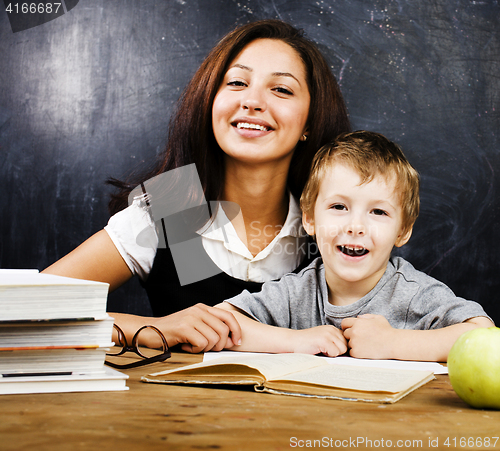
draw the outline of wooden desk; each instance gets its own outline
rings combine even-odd
[[[130,377],[127,384],[131,389],[122,392],[68,393],[25,395],[0,395],[0,450],[72,450],[112,450],[117,451],[140,450],[264,450],[315,449],[378,449],[390,447],[400,449],[422,449],[500,450],[500,441],[493,438],[500,436],[500,411],[474,410],[461,401],[453,391],[447,376],[441,376],[393,405],[289,397],[254,392],[250,389],[232,389],[161,385],[140,382],[140,376],[146,373],[200,361],[201,355],[175,353],[167,363],[125,371]],[[468,438],[484,442],[484,437],[490,437],[489,446],[478,446],[467,443]]]

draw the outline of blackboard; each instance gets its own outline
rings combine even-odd
[[[199,0],[87,0],[67,5],[67,12],[54,20],[14,34],[5,10],[0,11],[0,208],[1,220],[0,267],[43,269],[107,224],[107,205],[109,190],[103,183],[110,176],[122,178],[142,162],[153,160],[164,144],[170,112],[183,87],[214,43],[234,26],[263,18],[281,18],[303,29],[326,55],[345,95],[354,128],[378,131],[399,143],[422,176],[422,210],[410,242],[399,252],[418,268],[447,283],[460,296],[479,301],[500,324],[500,308],[497,299],[500,286],[500,242],[498,232],[500,221],[499,177],[500,169],[500,26],[498,1],[432,0],[413,1],[325,0]],[[135,282],[120,289],[110,298],[110,308],[148,314],[147,300]]]

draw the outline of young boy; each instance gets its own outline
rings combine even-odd
[[[493,323],[479,304],[456,297],[448,287],[419,271],[401,257],[391,257],[392,248],[404,245],[409,239],[419,211],[419,177],[399,147],[381,135],[371,132],[360,131],[340,136],[333,144],[322,147],[316,156],[310,176],[301,198],[304,230],[315,237],[321,256],[298,274],[287,274],[280,281],[265,283],[259,293],[245,292],[216,306],[233,312],[242,328],[242,341],[233,350],[277,353],[296,352],[337,356],[349,351],[351,356],[359,358],[446,361],[451,346],[463,332],[479,327],[493,327]]]

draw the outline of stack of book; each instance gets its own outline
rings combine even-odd
[[[0,394],[127,390],[126,382],[127,376],[104,365],[106,352],[112,345],[113,319],[106,314],[108,284],[39,273],[35,270],[0,270]]]

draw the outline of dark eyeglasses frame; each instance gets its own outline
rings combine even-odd
[[[131,347],[128,343],[124,333],[118,325],[114,324],[114,327],[118,334],[118,343],[123,346],[119,353],[107,353],[108,356],[119,356],[127,352],[134,352],[143,359],[127,364],[117,364],[106,360],[106,364],[114,368],[121,369],[126,369],[138,367],[150,364],[152,363],[164,361],[171,357],[171,353],[166,340],[164,336],[160,330],[154,326],[150,325],[146,325],[137,330],[133,337]],[[138,338],[141,331],[148,328],[153,330],[158,334],[162,341],[162,346],[163,352],[155,356],[149,357],[142,353],[138,345]]]

